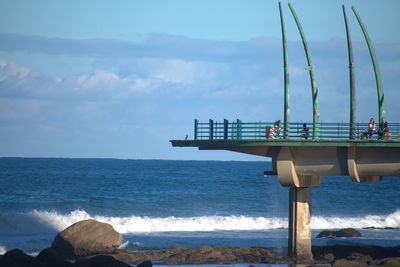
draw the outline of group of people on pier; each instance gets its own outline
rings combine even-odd
[[[278,120],[277,122],[276,120],[273,127],[269,126],[266,127],[266,138],[269,139],[275,139],[275,138],[279,139],[281,138],[280,134],[282,129],[281,126],[281,120]],[[309,137],[309,130],[306,123],[303,123],[302,136],[304,139],[308,139]]]
[[[388,123],[384,117],[382,117],[382,119],[380,123],[379,124],[379,128],[377,132],[376,127],[376,126],[374,118],[370,118],[370,120],[368,124],[368,129],[366,133],[368,139],[372,139],[374,134],[378,134],[378,139],[380,140],[387,136],[389,132]]]
[[[281,126],[281,120],[278,120],[277,122],[276,120],[273,127],[269,126],[266,127],[266,138],[269,139],[276,139],[274,138],[280,139],[280,133],[282,129]]]
[[[366,132],[361,133],[360,138],[360,139],[364,139],[366,138],[372,141],[374,134],[378,134],[378,139],[381,140],[385,137],[389,135],[389,131],[388,124],[384,116],[379,124],[379,128],[380,129],[376,130],[376,126],[374,118],[370,118],[370,120],[368,124],[368,128]],[[275,121],[274,126],[267,126],[266,129],[266,138],[269,139],[279,139],[281,138],[280,134],[282,129],[281,126],[281,120],[277,120],[279,121]],[[306,123],[303,123],[303,126],[301,136],[302,138],[307,139],[309,138],[309,128],[308,128]]]

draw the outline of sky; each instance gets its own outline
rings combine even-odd
[[[282,48],[278,1],[210,0],[122,0],[118,1],[38,0],[34,1],[2,0],[0,4],[0,156],[145,159],[236,160],[264,160],[259,157],[224,151],[199,151],[194,148],[173,148],[168,140],[193,136],[193,120],[198,119],[202,121],[214,120],[273,121],[283,118],[283,75]],[[378,117],[377,96],[372,64],[363,35],[350,8],[355,5],[366,26],[376,51],[380,66],[385,96],[386,116],[389,122],[398,122],[400,117],[398,84],[400,67],[400,22],[398,16],[400,1],[393,0],[315,1],[291,1],[301,22],[311,49],[319,92],[320,117],[323,122],[347,122],[349,118],[349,86],[347,48],[341,5],[346,6],[353,43],[357,92],[357,121],[366,121],[371,117]],[[282,1],[288,44],[291,103],[290,121],[312,121],[311,92],[306,60],[300,37],[286,1]]]

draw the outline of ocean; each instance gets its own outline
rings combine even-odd
[[[36,254],[44,248],[50,246],[57,232],[80,220],[93,218],[110,224],[125,237],[123,247],[132,251],[158,249],[179,246],[191,247],[208,245],[215,246],[258,246],[271,247],[283,255],[287,248],[288,188],[281,187],[276,176],[264,176],[264,171],[272,169],[269,161],[249,162],[227,161],[122,160],[110,159],[17,158],[0,158],[0,255],[13,248],[19,248],[30,254]],[[353,183],[349,177],[324,177],[321,186],[312,189],[312,211],[313,245],[350,244],[365,244],[385,246],[400,246],[400,177],[385,177],[381,183]],[[323,229],[337,229],[346,227],[359,228],[363,236],[358,238],[317,239],[316,235]]]

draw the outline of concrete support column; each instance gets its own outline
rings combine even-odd
[[[288,254],[295,259],[296,263],[313,263],[313,257],[311,249],[311,187],[289,187],[289,225],[288,229],[289,233],[288,244]]]

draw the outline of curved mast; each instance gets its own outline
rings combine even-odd
[[[358,22],[361,28],[368,46],[369,51],[373,65],[377,90],[378,97],[379,117],[379,123],[381,123],[382,119],[385,115],[384,102],[384,96],[379,65],[376,56],[373,46],[367,31],[361,19],[361,18],[354,7],[355,6],[352,6],[352,10],[357,19]]]
[[[280,19],[281,25],[282,35],[283,55],[284,77],[284,139],[288,139],[288,133],[289,129],[288,125],[289,121],[290,109],[290,101],[289,82],[288,61],[287,45],[286,40],[286,35],[285,31],[284,20],[282,11],[281,2],[279,2]]]
[[[316,82],[313,63],[311,58],[311,54],[309,50],[306,38],[299,20],[293,8],[289,2],[289,7],[292,14],[294,18],[302,40],[307,60],[310,78],[311,84],[312,93],[313,109],[313,137],[311,138],[315,139],[319,137],[319,109],[317,95],[318,97],[318,90]]]
[[[349,66],[350,88],[350,122],[349,139],[354,139],[355,132],[356,112],[356,101],[355,96],[356,98],[355,86],[354,65],[353,54],[352,45],[350,35],[350,29],[349,29],[347,17],[344,5],[342,5],[342,8],[344,17],[346,32],[348,51]]]

